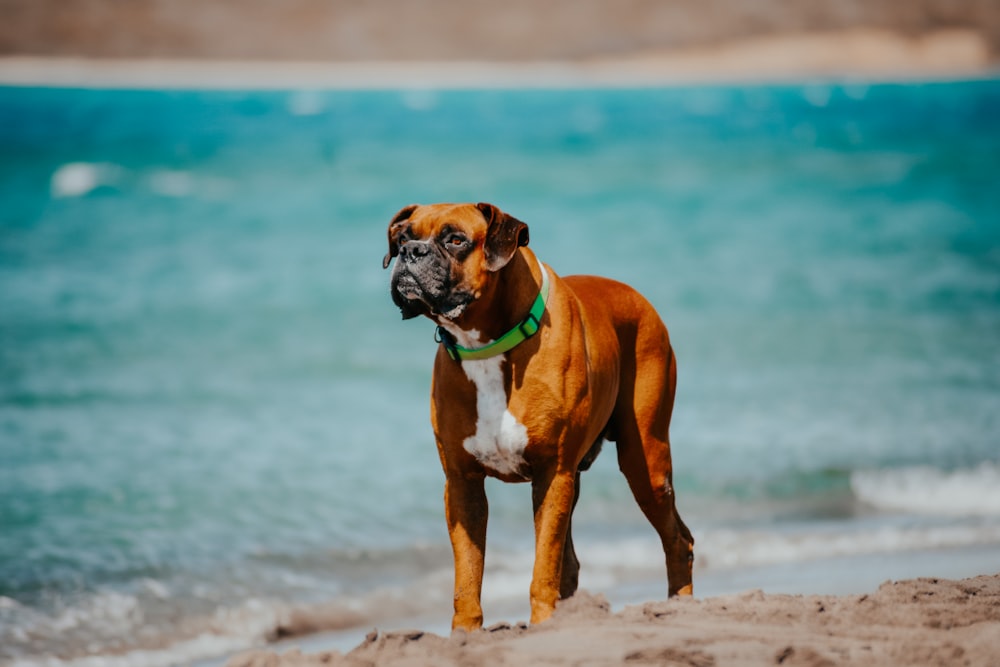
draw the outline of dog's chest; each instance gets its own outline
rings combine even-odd
[[[463,440],[463,448],[475,457],[484,467],[504,475],[522,475],[526,467],[524,453],[528,443],[527,428],[515,418],[509,410],[502,365],[504,360],[503,355],[487,359],[462,362],[463,370],[475,386],[477,417],[474,434]]]

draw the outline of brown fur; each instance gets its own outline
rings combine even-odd
[[[676,365],[667,330],[651,305],[639,293],[622,283],[594,276],[570,276],[563,279],[546,267],[552,285],[539,332],[507,353],[502,368],[509,412],[527,429],[526,468],[518,473],[502,473],[486,468],[462,445],[477,429],[476,387],[459,364],[440,347],[435,362],[432,389],[432,423],[444,472],[446,517],[455,557],[455,628],[474,629],[482,625],[481,593],[487,517],[484,477],[493,476],[508,482],[531,481],[535,520],[536,552],[530,594],[532,623],[548,619],[557,601],[576,591],[579,566],[571,540],[571,516],[579,494],[580,469],[588,467],[603,436],[616,440],[619,464],[639,505],[661,538],[666,560],[669,595],[691,595],[693,538],[676,511],[668,433],[676,382]],[[468,289],[475,297],[456,318],[448,321],[430,305],[412,303],[437,322],[480,333],[491,341],[522,320],[538,293],[543,278],[534,254],[527,247],[527,226],[490,205],[436,205],[404,208],[390,226],[387,263],[400,252],[399,240],[435,240],[443,229],[459,228],[470,240],[473,249],[462,258],[448,256],[449,270],[455,289]]]

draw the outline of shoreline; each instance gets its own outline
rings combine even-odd
[[[713,597],[646,602],[613,611],[604,596],[583,591],[560,605],[552,619],[537,626],[501,621],[472,634],[413,629],[384,632],[374,628],[355,648],[324,648],[302,642],[307,652],[291,643],[233,655],[225,667],[303,667],[322,664],[350,666],[368,664],[418,666],[476,664],[517,665],[685,664],[710,666],[719,664],[866,665],[935,665],[940,664],[991,665],[1000,648],[1000,575],[982,575],[963,579],[920,578],[886,582],[868,592],[840,595],[807,595],[764,592],[758,589]]]
[[[931,579],[957,581],[991,576],[1000,589],[1000,570],[996,570],[1000,549],[1000,543],[970,546],[906,551],[891,555],[873,553],[743,568],[708,570],[698,576],[694,601],[711,607],[720,600],[750,596],[770,604],[786,605],[788,598],[819,598],[837,600],[872,594],[882,586]],[[404,630],[448,637],[450,612],[439,617],[404,617],[382,624],[367,624],[344,629],[314,632],[286,638],[252,649],[194,662],[191,667],[245,667],[248,656],[282,655],[288,658],[267,667],[295,667],[329,659],[335,661],[355,649],[364,649],[372,632],[388,638]],[[587,599],[598,597],[609,601],[610,611],[620,616],[632,608],[675,603],[656,598],[656,591],[665,587],[665,581],[632,582],[605,589],[581,576],[581,593]],[[526,601],[509,601],[487,605],[485,627],[522,626],[529,612]],[[730,639],[722,633],[710,638],[713,643],[723,644]],[[583,630],[567,628],[564,633],[583,637]],[[433,662],[442,656],[431,656],[426,664],[450,664]],[[995,619],[1000,629],[1000,610],[999,606]]]
[[[908,36],[884,30],[854,29],[834,32],[783,34],[678,50],[637,52],[627,56],[545,61],[283,61],[151,59],[109,59],[12,55],[0,56],[0,85],[22,87],[248,89],[277,90],[309,88],[374,90],[444,88],[468,89],[515,88],[626,88],[705,84],[776,83],[822,80],[876,82],[992,79],[1000,76],[1000,61],[993,57],[983,36],[972,30],[940,30],[918,36]]]

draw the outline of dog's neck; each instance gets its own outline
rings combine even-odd
[[[459,344],[466,347],[476,347],[492,342],[517,325],[526,317],[539,293],[543,280],[541,265],[530,250],[522,248],[517,251],[509,262],[495,274],[478,299],[468,305],[462,315],[454,320],[438,318],[438,323],[453,335]]]

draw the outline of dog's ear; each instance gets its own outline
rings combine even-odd
[[[529,245],[529,233],[527,224],[505,213],[495,206],[488,203],[478,203],[477,207],[485,218],[488,225],[484,248],[488,270],[497,271],[507,264],[512,258],[518,247]]]
[[[403,227],[401,223],[409,219],[409,218],[418,205],[414,204],[403,208],[397,213],[391,221],[388,228],[388,243],[389,249],[383,260],[383,269],[388,268],[390,261],[398,255],[398,247],[397,238],[399,233]]]

